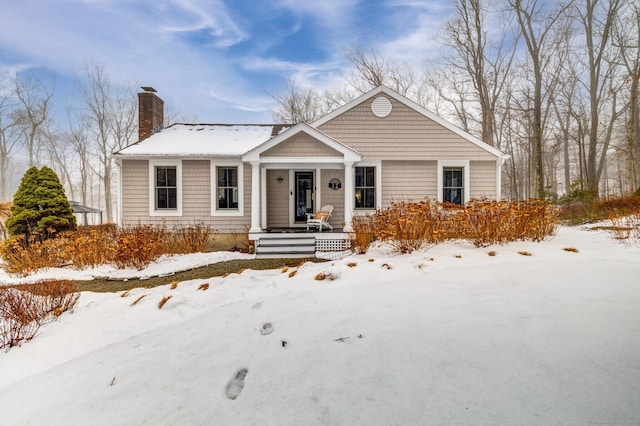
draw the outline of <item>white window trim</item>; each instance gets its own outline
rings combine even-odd
[[[376,161],[364,161],[357,163],[353,165],[353,190],[355,194],[355,178],[356,168],[361,167],[375,167],[376,191],[376,204],[375,208],[355,208],[355,199],[354,202],[354,215],[366,215],[374,213],[381,208],[382,196],[382,163],[381,159]]]
[[[437,173],[437,198],[438,202],[443,202],[443,174],[444,168],[451,167],[459,167],[463,168],[464,188],[463,186],[464,202],[465,206],[470,200],[470,194],[471,190],[470,185],[470,160],[438,160]]]
[[[211,216],[236,216],[234,217],[244,216],[244,176],[243,163],[240,161],[218,160],[210,160],[210,168],[211,204]],[[238,209],[219,209],[217,203],[217,167],[237,167],[238,171]]]
[[[155,217],[171,217],[182,216],[182,160],[168,159],[161,160],[149,160],[149,215]],[[176,167],[177,204],[177,208],[174,210],[156,208],[156,176],[155,169],[160,166],[169,167]]]

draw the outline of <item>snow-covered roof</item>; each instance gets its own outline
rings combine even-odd
[[[239,156],[278,135],[289,126],[280,124],[255,124],[241,125],[235,124],[231,125],[225,124],[174,124],[145,139],[129,146],[115,153],[116,156]]]

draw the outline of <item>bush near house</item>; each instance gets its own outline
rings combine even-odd
[[[560,204],[560,216],[563,223],[574,225],[589,223],[626,216],[640,214],[640,196],[635,193],[630,195],[617,197],[610,197],[598,199],[588,199],[574,200],[568,203],[564,203]]]
[[[32,339],[43,325],[52,321],[63,313],[72,310],[77,304],[80,295],[77,286],[72,282],[63,280],[59,281],[55,280],[15,287],[0,287],[0,349],[8,349],[12,347],[19,346],[24,342]]]
[[[373,217],[373,221],[365,222],[360,219],[355,220],[352,241],[358,252],[365,252],[372,239],[372,234],[377,240],[387,242],[396,253],[407,253],[452,239],[465,239],[478,247],[521,240],[540,241],[555,233],[559,222],[557,209],[550,202],[542,200],[531,200],[516,202],[481,200],[473,200],[465,206],[430,202],[429,200],[420,202],[395,202],[388,209],[379,210]]]
[[[113,224],[80,227],[77,231],[62,232],[55,238],[42,240],[32,237],[28,242],[23,238],[13,238],[5,243],[0,249],[0,255],[4,262],[4,269],[10,273],[26,275],[38,269],[49,267],[59,267],[68,265],[77,269],[107,264],[122,268],[132,267],[138,269],[142,269],[164,254],[192,253],[203,251],[215,232],[208,226],[201,224],[170,230],[163,226],[142,225],[120,228]]]
[[[62,232],[77,229],[76,220],[63,188],[57,176],[53,170],[45,166],[38,170],[35,166],[28,169],[22,179],[11,206],[11,215],[6,222],[6,226],[9,236],[22,239],[24,244],[29,244],[35,239],[41,241],[51,238]]]

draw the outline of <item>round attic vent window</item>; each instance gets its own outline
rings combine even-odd
[[[392,108],[392,104],[388,98],[382,96],[378,97],[372,102],[371,107],[373,114],[381,118],[388,116],[391,112]]]

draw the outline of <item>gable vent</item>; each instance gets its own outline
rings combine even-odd
[[[392,104],[388,98],[382,96],[375,98],[371,105],[371,109],[374,115],[381,118],[388,116],[391,112],[392,108]]]

